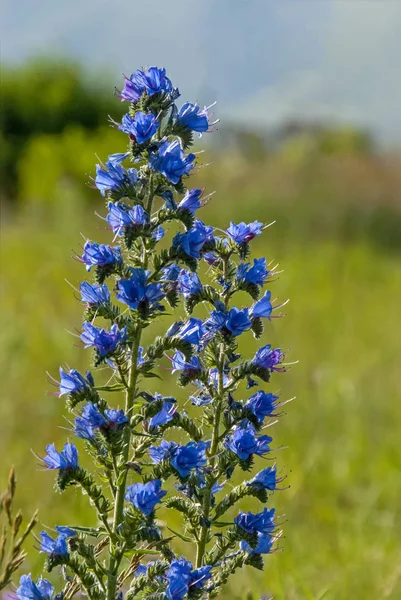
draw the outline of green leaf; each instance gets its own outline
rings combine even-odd
[[[181,539],[186,542],[192,543],[196,543],[196,540],[192,538],[185,536],[177,532],[171,528],[169,527],[167,527],[170,531]]]

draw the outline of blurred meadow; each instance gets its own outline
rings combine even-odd
[[[275,373],[270,387],[285,399],[295,397],[273,430],[277,463],[288,476],[272,501],[282,519],[284,535],[278,552],[267,558],[263,574],[249,568],[234,578],[222,599],[249,600],[273,597],[279,600],[399,599],[401,595],[401,379],[400,375],[401,217],[401,155],[380,150],[367,132],[328,124],[285,122],[273,132],[245,130],[227,123],[200,141],[199,169],[190,183],[216,192],[199,216],[206,222],[224,229],[230,220],[277,222],[252,244],[253,256],[279,262],[282,272],[270,286],[274,297],[289,299],[286,318],[273,320],[266,328],[262,341],[286,349],[288,363],[298,361],[286,374]],[[60,363],[85,371],[91,356],[70,333],[79,329],[82,309],[67,281],[76,287],[86,274],[82,265],[74,259],[86,237],[107,243],[112,237],[95,213],[106,214],[101,196],[87,184],[93,174],[97,155],[103,161],[108,154],[124,150],[124,135],[107,126],[108,113],[117,120],[124,109],[110,93],[111,85],[84,85],[81,71],[72,64],[57,67],[40,62],[3,72],[1,177],[2,191],[1,280],[1,389],[0,418],[1,490],[5,483],[10,464],[15,464],[18,478],[17,501],[27,514],[39,507],[42,524],[86,524],[91,515],[86,498],[71,488],[61,497],[52,492],[53,474],[43,472],[31,450],[41,456],[47,443],[61,444],[69,435],[62,400],[47,393],[55,391],[44,373],[57,378]],[[174,394],[183,405],[188,392],[176,388],[173,377],[152,386],[165,395]],[[30,539],[27,571],[40,572],[41,563]],[[250,354],[261,344],[248,335],[245,352]],[[29,103],[24,95],[29,87]]]

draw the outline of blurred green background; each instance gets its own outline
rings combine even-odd
[[[216,192],[199,218],[224,229],[230,220],[276,222],[253,246],[254,255],[279,262],[283,272],[271,286],[274,297],[291,298],[286,319],[274,320],[266,329],[262,341],[287,349],[287,361],[300,361],[286,374],[273,376],[271,390],[279,390],[283,399],[297,396],[274,428],[275,447],[284,446],[277,454],[277,463],[288,475],[289,490],[276,493],[272,501],[282,518],[284,533],[280,551],[267,558],[264,574],[250,569],[234,578],[222,599],[253,600],[272,595],[277,599],[399,599],[401,595],[401,412],[400,379],[401,211],[401,160],[398,152],[381,150],[368,132],[351,127],[300,122],[287,122],[268,134],[228,123],[202,139],[200,161],[211,165],[197,170],[192,183]],[[88,366],[89,356],[68,332],[79,328],[82,310],[67,282],[76,286],[86,276],[82,265],[72,259],[86,237],[107,243],[111,236],[95,213],[105,214],[101,196],[88,185],[97,157],[103,160],[112,152],[124,151],[125,137],[108,126],[107,115],[118,120],[124,107],[111,95],[107,77],[89,77],[73,63],[53,64],[42,60],[3,69],[1,178],[2,222],[1,249],[1,366],[0,443],[2,488],[11,463],[18,473],[18,502],[27,514],[39,506],[41,520],[45,525],[86,523],[90,517],[86,498],[71,488],[62,498],[52,493],[53,475],[43,472],[31,450],[40,455],[48,442],[62,443],[67,437],[62,401],[46,393],[53,390],[44,372],[56,377],[60,363],[82,370]],[[169,381],[155,387],[166,395],[173,392],[183,403],[186,394]],[[32,550],[26,569],[40,573],[41,562]],[[249,336],[243,351],[252,353],[258,344]]]

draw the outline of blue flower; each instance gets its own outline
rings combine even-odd
[[[256,285],[263,286],[265,281],[269,277],[269,272],[266,266],[266,261],[265,257],[260,259],[254,259],[254,263],[252,268],[249,263],[245,264],[241,263],[238,267],[236,278],[239,281],[245,281]]]
[[[111,155],[105,165],[96,164],[96,172],[95,185],[104,197],[107,191],[116,191],[124,185],[136,185],[138,177],[137,170],[133,168],[126,170],[121,166],[120,162],[125,159],[126,155]]]
[[[202,338],[204,332],[204,328],[203,321],[197,318],[191,317],[188,321],[184,323],[180,322],[176,323],[168,330],[167,335],[172,335],[176,336],[182,340],[194,345],[199,345]]]
[[[230,223],[230,227],[226,230],[229,236],[238,244],[248,243],[257,236],[258,236],[262,233],[263,223],[257,222],[259,221],[255,221],[249,224],[242,222],[237,225],[232,222]]]
[[[190,396],[190,398],[192,405],[198,406],[202,406],[210,404],[213,400],[213,399],[209,394],[203,393],[198,394],[200,395],[194,396],[195,395]]]
[[[150,419],[149,425],[149,429],[151,430],[160,426],[166,424],[172,420],[174,416],[176,409],[176,405],[172,402],[166,401],[163,405],[161,410],[155,415]]]
[[[166,597],[169,600],[182,600],[186,595],[191,587],[198,589],[201,589],[206,581],[212,577],[211,571],[213,566],[207,565],[203,566],[198,569],[192,570],[192,564],[183,557],[179,559],[174,559],[171,563],[170,567],[166,574],[168,585],[165,591]]]
[[[75,537],[77,534],[75,530],[67,526],[56,526],[55,528],[58,534],[66,539],[73,537]]]
[[[85,281],[80,284],[80,290],[81,298],[82,302],[86,303],[91,306],[98,306],[104,304],[108,304],[110,301],[110,293],[106,284],[99,285],[95,284],[91,284]]]
[[[55,556],[65,556],[68,554],[68,550],[66,540],[70,536],[66,536],[62,534],[58,535],[58,536],[55,540],[48,535],[44,530],[40,534],[41,541],[40,546],[40,552],[47,553],[54,557]]]
[[[213,266],[216,262],[220,260],[220,258],[216,253],[212,252],[206,252],[203,254],[203,258],[205,261],[209,266]]]
[[[219,377],[220,379],[219,370],[216,368],[211,368],[209,371],[209,381],[210,385],[213,385],[217,390],[219,383]],[[223,386],[226,387],[231,383],[231,380],[229,376],[225,373],[223,373]]]
[[[138,350],[137,367],[140,367],[145,361],[145,359],[143,355],[143,350],[144,350],[142,346],[139,346]]]
[[[82,262],[86,265],[86,270],[89,272],[92,266],[102,266],[122,263],[122,259],[120,247],[111,247],[107,245],[87,241],[84,246],[84,252],[81,258]]]
[[[178,278],[180,271],[180,267],[174,263],[167,267],[162,270],[162,275],[161,280],[165,282],[176,282]]]
[[[270,301],[271,295],[271,291],[266,291],[263,297],[258,301],[254,305],[251,309],[251,317],[253,318],[257,317],[270,319],[270,317],[272,310],[272,305]]]
[[[234,520],[235,524],[249,533],[256,533],[271,534],[275,528],[274,521],[275,509],[268,510],[266,507],[262,512],[255,514],[251,512],[244,513],[242,510]]]
[[[148,96],[163,92],[172,94],[175,99],[179,94],[177,89],[173,89],[172,82],[166,75],[166,69],[153,66],[145,70],[143,69],[138,70],[129,77],[131,78],[126,78],[124,88],[121,94],[121,99],[136,103],[137,103],[142,95],[142,94],[146,92]]]
[[[248,482],[248,485],[260,489],[267,489],[272,491],[276,490],[277,480],[276,466],[272,466],[264,469],[256,475],[253,479]]]
[[[150,446],[149,450],[149,454],[151,459],[153,463],[158,464],[164,460],[168,460],[172,458],[174,451],[177,447],[177,443],[167,441],[163,439],[158,447],[154,446]]]
[[[112,230],[117,236],[121,236],[126,229],[142,228],[148,221],[148,215],[140,204],[136,205],[132,208],[125,207],[121,202],[109,202],[108,207],[109,211],[106,217],[106,219]]]
[[[166,573],[168,584],[165,593],[167,600],[182,600],[188,592],[191,579],[192,564],[182,557],[181,559],[176,559],[172,561],[170,567]]]
[[[182,269],[179,273],[177,279],[178,285],[178,289],[179,293],[183,294],[184,298],[187,299],[194,295],[199,293],[202,289],[202,285],[198,275],[189,271]]]
[[[31,574],[27,575],[22,575],[19,581],[20,585],[16,592],[17,598],[20,600],[51,600],[54,593],[54,588],[48,580],[40,578],[34,583],[31,577]]]
[[[148,569],[149,563],[145,565],[141,564],[140,563],[134,572],[134,576],[138,577],[139,576],[146,575]]]
[[[75,427],[74,429],[77,437],[89,440],[93,438],[95,428],[103,431],[114,431],[129,421],[123,410],[110,409],[106,409],[104,415],[99,410],[97,404],[89,403],[82,408],[82,417],[77,417],[75,420]]]
[[[196,477],[197,485],[202,489],[206,487],[206,479],[204,474],[201,470],[196,472]],[[217,480],[213,485],[211,489],[212,494],[214,495],[223,489],[224,484],[219,484]]]
[[[261,390],[259,390],[249,398],[245,405],[245,407],[257,417],[259,423],[263,422],[264,418],[271,415],[275,408],[275,404],[279,397],[271,393],[266,393]]]
[[[184,197],[178,205],[178,208],[182,210],[187,210],[193,215],[195,214],[196,210],[200,208],[201,206],[200,198],[202,194],[202,189],[193,189],[187,191]]]
[[[78,467],[78,452],[74,444],[66,443],[63,450],[59,453],[56,449],[54,444],[50,444],[46,446],[46,456],[42,459],[47,468],[51,470],[56,469],[62,470],[69,469],[74,469]]]
[[[127,153],[115,153],[111,155],[107,156],[110,163],[115,164],[120,164],[125,161],[124,160],[130,156],[130,152],[125,152]]]
[[[60,377],[59,392],[59,396],[67,394],[72,394],[81,392],[85,390],[90,386],[93,385],[93,380],[91,375],[88,371],[86,380],[77,370],[73,369],[66,372],[60,367],[59,371]]]
[[[81,417],[76,417],[75,419],[74,432],[76,437],[90,441],[94,438],[94,429],[87,420]]]
[[[123,279],[118,281],[117,286],[118,291],[116,296],[118,300],[128,305],[131,309],[135,310],[144,305],[156,308],[160,308],[159,301],[165,296],[160,283],[155,283],[147,284],[147,282],[150,272],[139,268],[132,268],[131,271],[132,274],[130,279]]]
[[[176,371],[183,371],[187,375],[192,377],[197,375],[202,371],[202,366],[199,357],[193,356],[187,361],[183,353],[177,350],[172,360],[173,369],[172,374]]]
[[[202,588],[205,582],[209,580],[212,576],[211,569],[212,571],[212,565],[206,565],[192,571],[189,577],[191,577],[189,587],[193,587],[197,589]]]
[[[175,210],[177,209],[177,205],[175,201],[173,192],[170,190],[165,190],[159,194],[165,201],[165,207],[169,210]]]
[[[197,132],[202,133],[207,131],[209,127],[208,116],[209,118],[208,112],[206,106],[202,111],[198,104],[194,104],[187,101],[180,109],[177,115],[177,121],[189,129]]]
[[[171,183],[176,184],[178,183],[183,175],[187,175],[194,167],[195,154],[191,153],[185,156],[180,140],[177,139],[171,142],[166,141],[160,145],[157,153],[151,153],[149,160],[149,165],[153,170],[161,172]]]
[[[147,516],[149,516],[155,508],[156,504],[161,503],[161,499],[168,493],[160,488],[162,484],[161,480],[153,480],[143,484],[139,482],[127,487],[125,498],[133,504],[140,511]]]
[[[104,357],[114,352],[120,344],[125,343],[127,332],[126,326],[121,331],[115,323],[108,332],[101,328],[95,326],[88,322],[84,322],[82,327],[83,331],[80,338],[87,348],[92,346],[96,348],[101,358]]]
[[[82,416],[93,428],[97,428],[105,425],[106,421],[105,417],[100,412],[97,405],[90,402],[82,408]]]
[[[249,329],[253,325],[249,317],[248,309],[239,309],[234,307],[229,311],[225,325],[227,329],[231,332],[233,336],[237,336]]]
[[[265,345],[257,351],[253,359],[252,358],[252,363],[261,368],[273,371],[282,370],[276,366],[282,362],[283,354],[280,349],[271,349],[271,345]]]
[[[248,553],[253,554],[268,554],[270,551],[274,541],[274,539],[272,536],[260,533],[258,535],[258,542],[256,548],[253,549],[246,541],[242,540],[240,543],[240,547],[242,551],[250,552]]]
[[[160,241],[164,236],[165,235],[165,231],[163,227],[162,226],[158,226],[152,233],[152,238],[156,240],[156,241]]]
[[[89,440],[94,437],[94,430],[106,424],[106,419],[100,412],[96,404],[88,403],[82,408],[82,417],[77,417],[75,420],[75,425],[74,430],[77,437],[80,438]]]
[[[210,443],[201,441],[197,445],[193,440],[184,446],[179,446],[174,450],[173,457],[171,461],[172,466],[175,468],[181,477],[185,478],[189,475],[191,470],[200,467],[205,466],[206,462],[206,450]]]
[[[262,455],[270,451],[269,445],[273,439],[266,435],[257,437],[255,429],[250,423],[246,423],[246,425],[236,427],[232,435],[226,437],[225,446],[234,452],[238,456],[240,460],[246,460],[254,454]]]
[[[106,424],[100,428],[105,428],[109,430],[114,430],[118,428],[128,422],[129,420],[122,409],[116,410],[118,409],[105,409]]]
[[[128,134],[140,144],[142,144],[152,137],[158,129],[160,124],[155,116],[150,113],[144,113],[140,111],[136,112],[134,117],[127,113],[122,118],[122,122],[118,129]]]
[[[223,309],[218,311],[213,311],[210,313],[210,317],[206,320],[204,324],[206,333],[205,334],[205,340],[207,341],[213,338],[216,332],[220,331],[227,323],[228,315]]]
[[[213,228],[206,226],[201,220],[196,220],[193,227],[185,233],[177,233],[172,242],[173,247],[187,255],[194,258],[199,259],[201,255],[201,250],[206,242],[213,240]]]

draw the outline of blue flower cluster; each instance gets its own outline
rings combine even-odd
[[[78,447],[68,441],[60,452],[50,443],[42,460],[47,469],[57,471],[57,488],[63,492],[69,485],[80,486],[96,511],[100,528],[56,527],[56,538],[42,531],[40,548],[47,556],[47,570],[63,565],[85,593],[89,588],[92,600],[119,598],[124,583],[124,600],[152,596],[172,600],[217,596],[230,575],[240,567],[261,567],[262,555],[271,552],[280,534],[274,521],[275,510],[264,506],[280,482],[275,465],[265,467],[235,486],[227,483],[238,470],[245,474],[270,456],[273,439],[263,431],[280,417],[278,394],[265,389],[275,373],[285,371],[283,352],[264,341],[251,358],[240,355],[240,336],[261,338],[275,311],[270,290],[263,289],[274,272],[264,257],[250,260],[251,242],[266,229],[262,221],[232,223],[223,231],[206,224],[196,215],[209,199],[201,188],[186,188],[186,178],[195,167],[196,155],[189,151],[194,136],[211,130],[209,109],[186,101],[179,109],[175,103],[180,94],[161,67],[136,70],[125,82],[119,98],[130,105],[120,124],[112,122],[128,139],[128,152],[111,154],[104,164],[97,164],[94,184],[106,201],[105,222],[120,243],[117,247],[86,240],[80,260],[95,279],[79,283],[80,301],[86,306],[80,338],[85,348],[92,348],[95,369],[100,366],[110,373],[98,386],[89,370],[83,375],[74,369],[60,367],[59,397],[66,397],[68,408],[73,411],[72,432],[95,462],[94,474],[78,463]],[[178,510],[183,522],[177,535],[196,547],[196,563],[176,555],[175,539],[166,538],[155,515],[160,508],[170,531],[170,511]],[[30,575],[21,577],[18,599],[52,599],[55,591],[46,579],[33,580]],[[185,391],[182,398],[167,397],[146,388],[150,378],[159,378],[168,370]],[[231,522],[226,514],[245,497],[253,497],[263,505],[256,513],[237,511]],[[102,538],[100,544],[109,550],[107,569],[92,546],[94,536]],[[133,576],[129,561],[133,554],[145,557]],[[159,244],[168,221],[171,244]],[[256,393],[244,395],[243,390],[258,387]],[[225,485],[230,487],[229,493],[219,495]],[[202,303],[208,314],[195,310]],[[176,319],[180,304],[185,308]],[[150,552],[154,561],[145,561]]]

